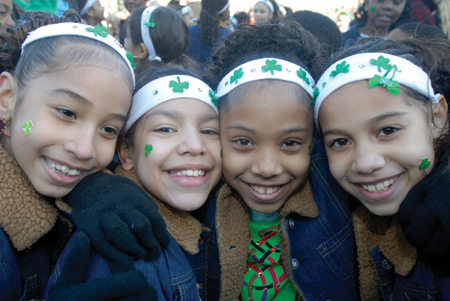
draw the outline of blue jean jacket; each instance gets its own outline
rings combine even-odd
[[[0,300],[5,301],[40,300],[42,298],[47,281],[51,275],[52,269],[63,249],[70,237],[70,227],[68,223],[58,219],[55,225],[51,231],[41,238],[30,248],[22,251],[18,251],[13,248],[5,232],[0,227]]]
[[[143,273],[146,277],[150,286],[155,289],[158,295],[158,300],[165,300],[169,301],[182,300],[199,300],[199,295],[194,274],[183,252],[177,242],[172,237],[168,246],[159,258],[150,262],[141,259],[134,262],[135,268]],[[108,264],[107,260],[95,253],[92,255],[86,277],[86,282],[99,278],[111,275],[111,271]],[[52,275],[45,290],[44,298],[48,298],[52,291],[60,275],[66,258],[72,246],[73,240],[78,233],[75,233],[62,254],[59,259]]]

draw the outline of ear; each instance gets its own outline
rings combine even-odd
[[[121,140],[123,141],[120,141],[118,146],[117,149],[117,153],[123,169],[127,171],[131,171],[133,169],[133,165],[131,157],[131,151],[129,145],[129,143],[125,140]]]
[[[433,120],[432,118],[433,126],[433,138],[435,139],[439,138],[442,134],[448,132],[449,130],[448,109],[448,105],[446,100],[444,96],[440,95],[437,100],[440,102],[432,104],[432,114]]]
[[[144,43],[140,43],[137,47],[137,55],[136,57],[140,59],[147,59],[149,55],[148,51]]]
[[[17,87],[15,79],[10,72],[2,72],[0,75],[0,119],[4,116],[6,121],[10,121],[12,117],[15,104],[15,95]]]
[[[93,11],[92,7],[88,9],[85,11],[85,14],[90,17],[93,17],[94,15],[94,9]]]

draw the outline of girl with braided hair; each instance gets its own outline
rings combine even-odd
[[[78,186],[95,184],[95,177],[110,176],[105,173],[97,173],[108,165],[113,157],[117,138],[131,105],[131,97],[134,86],[134,72],[125,50],[114,38],[106,33],[106,28],[80,24],[81,18],[75,10],[67,10],[61,18],[44,12],[29,12],[24,23],[0,33],[0,115],[4,124],[1,131],[6,135],[1,141],[0,154],[0,260],[1,264],[0,295],[2,300],[40,300],[58,258],[72,234],[73,221],[85,238],[86,252],[90,254],[91,246],[110,259],[123,253],[108,248],[111,244],[104,239],[113,227],[114,236],[124,239],[110,219],[118,216],[109,214],[103,209],[115,201],[109,195],[104,202],[99,198],[96,202],[86,205],[90,208],[83,212],[82,197],[70,198],[69,194]],[[79,286],[76,279],[69,273],[65,275],[62,289],[54,300],[66,300],[70,297],[89,295],[96,301],[95,293],[106,288],[115,298],[133,295],[150,299],[153,293],[141,272],[132,271],[123,265],[127,257],[121,257],[122,266],[116,266],[119,273],[92,287]],[[99,225],[103,221],[101,215],[110,221],[103,230]],[[151,206],[146,209],[150,213],[156,211]],[[133,283],[131,292],[128,282]],[[163,233],[164,222],[160,220]],[[88,212],[95,213],[90,218]],[[64,290],[70,284],[70,289]]]
[[[229,0],[202,0],[202,9],[199,24],[189,27],[189,47],[186,54],[204,66],[204,65],[211,55],[215,45],[226,37],[230,33],[230,29],[226,21],[229,20],[230,14],[229,7],[230,3]]]

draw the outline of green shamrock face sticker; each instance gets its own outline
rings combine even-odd
[[[93,28],[86,28],[87,31],[95,33],[94,34],[94,36],[100,35],[101,36],[105,38],[108,34],[106,30],[107,30],[106,27],[98,25],[97,25]]]
[[[33,124],[31,120],[29,121],[24,122],[22,127],[23,127],[24,134],[27,136],[28,135],[31,133],[31,129],[33,126]]]
[[[209,90],[209,96],[211,97],[211,101],[214,105],[216,107],[218,106],[217,101],[215,97],[216,93],[215,91]]]
[[[155,90],[153,93],[153,95],[157,95],[158,94],[158,90]]]
[[[127,51],[126,54],[127,58],[129,61],[133,69],[135,69],[135,64],[133,60],[133,58],[131,52]]]
[[[148,157],[150,153],[151,153],[153,149],[152,145],[146,145],[145,148],[145,156]]]
[[[429,162],[428,158],[424,158],[422,161],[422,162],[419,166],[419,170],[424,170],[428,168],[429,166],[430,168],[430,160]]]
[[[234,71],[234,76],[233,74],[230,78],[230,83],[232,84],[234,82],[238,83],[238,79],[242,77],[244,73],[243,70],[243,68],[240,68]]]
[[[348,73],[349,71],[350,65],[345,62],[347,61],[344,61],[337,65],[336,66],[336,70],[333,70],[330,74],[331,77],[334,77],[340,73]]]
[[[307,74],[306,71],[301,68],[297,71],[297,75],[302,79],[309,85],[310,85],[310,81],[308,77],[307,78]]]
[[[153,14],[150,20],[148,20],[150,21],[143,24],[151,28],[154,28],[156,24],[155,25],[154,19],[154,15]]]
[[[313,148],[310,144],[308,147],[309,156],[310,155],[311,155],[312,151],[313,153]]]
[[[189,89],[189,82],[181,82],[179,76],[177,76],[177,78],[178,82],[172,80],[169,84],[169,87],[173,88],[173,92],[183,93],[184,91],[184,89]]]
[[[371,11],[374,12],[376,11],[376,7],[374,6],[372,6]]]
[[[279,63],[278,65],[276,60],[266,60],[266,65],[262,66],[262,71],[264,72],[268,72],[270,71],[273,76],[274,74],[274,70],[282,72],[282,67]]]

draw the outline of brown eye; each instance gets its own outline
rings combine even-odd
[[[397,130],[397,128],[393,127],[386,127],[382,129],[381,129],[379,133],[380,134],[386,136],[394,134]]]

